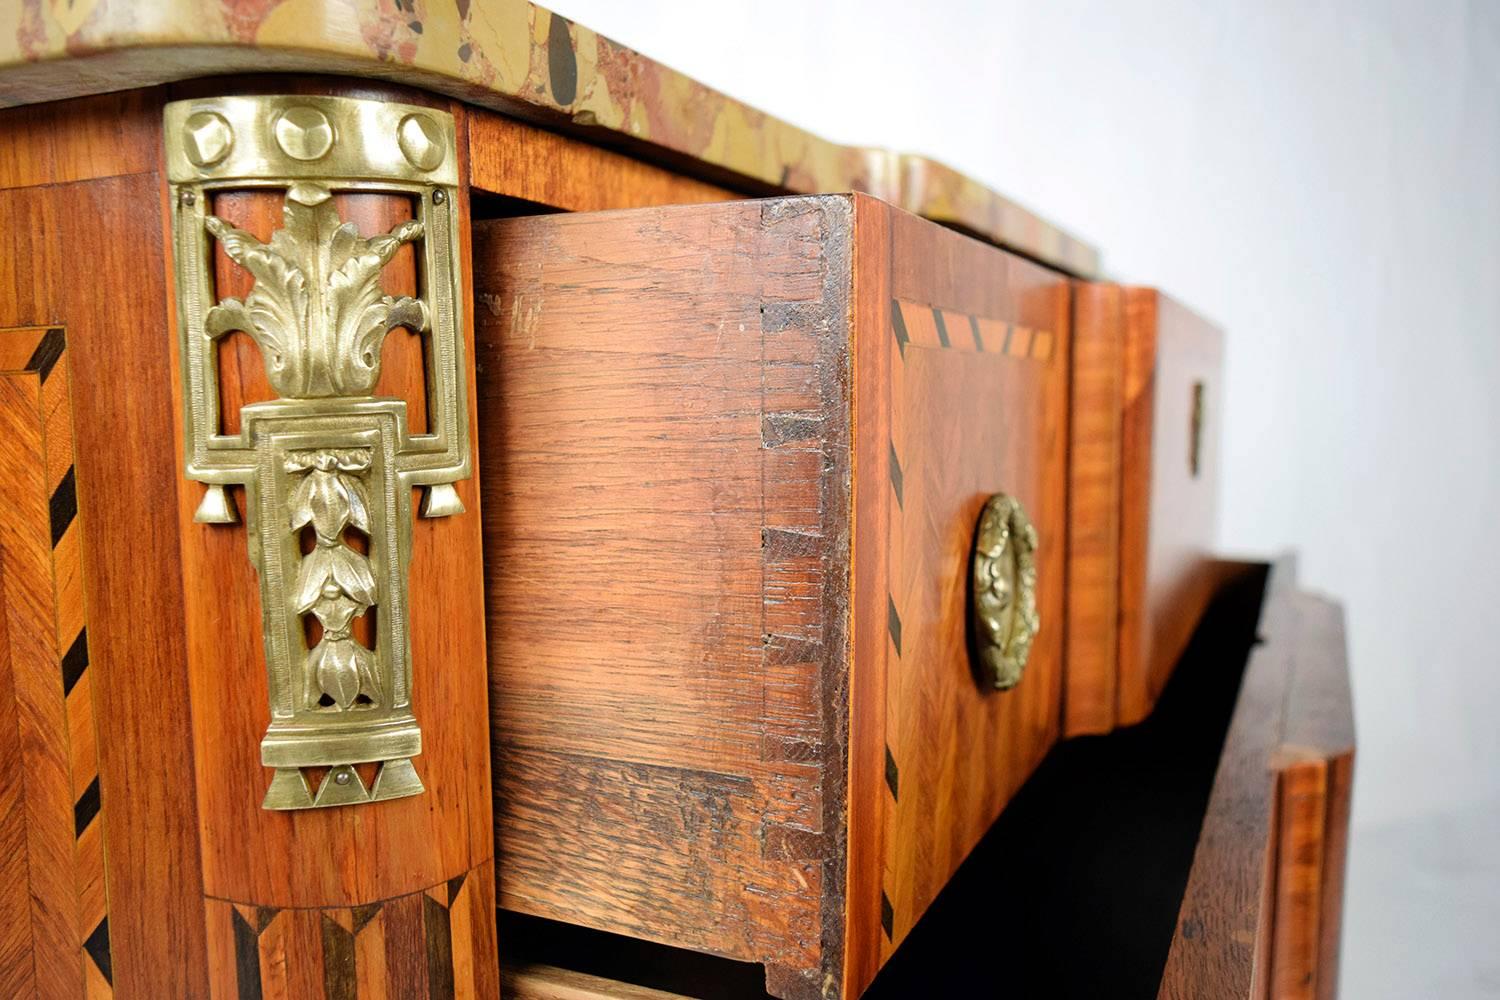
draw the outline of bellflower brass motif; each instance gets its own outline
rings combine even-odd
[[[970,607],[971,641],[984,677],[998,690],[1012,689],[1020,682],[1040,622],[1036,604],[1036,577],[1035,554],[1038,544],[1037,534],[1019,501],[1003,493],[992,496],[982,509],[973,550]]]
[[[467,399],[459,309],[456,150],[452,117],[437,110],[384,102],[301,96],[189,100],[166,106],[165,129],[173,212],[187,476],[208,485],[194,520],[206,524],[233,524],[238,517],[225,485],[245,486],[249,555],[259,574],[271,721],[261,744],[262,763],[275,770],[263,807],[293,809],[363,803],[418,794],[424,790],[411,759],[421,752],[421,734],[410,703],[412,670],[407,618],[413,487],[428,487],[421,515],[438,518],[464,512],[452,483],[470,476]],[[241,331],[258,344],[276,400],[241,407],[239,434],[222,434],[216,341]],[[424,336],[429,431],[411,433],[404,400],[374,396],[385,337],[399,327]],[[211,214],[213,196],[224,189],[271,189],[285,192],[284,223],[265,243]],[[415,217],[385,233],[366,237],[339,216],[334,195],[348,190],[409,197]],[[379,281],[383,267],[406,244],[415,246],[420,297],[384,295]],[[212,273],[215,244],[255,280],[244,299],[217,297]],[[368,785],[355,765],[378,764]],[[302,768],[325,771],[315,788]]]

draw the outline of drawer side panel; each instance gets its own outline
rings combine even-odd
[[[819,996],[825,965],[841,955],[842,889],[848,513],[848,199],[828,197],[499,220],[476,227],[478,399],[482,456],[500,899],[506,908],[768,965],[769,986],[780,996]]]

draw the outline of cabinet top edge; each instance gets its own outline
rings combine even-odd
[[[961,172],[923,156],[833,143],[756,110],[561,16],[522,0],[446,5],[424,17],[370,0],[312,0],[254,9],[221,0],[81,0],[73,5],[0,4],[0,108],[53,101],[213,75],[274,72],[327,73],[364,77],[415,86],[657,159],[685,172],[726,179],[751,193],[864,191],[911,212],[978,236],[1075,276],[1094,277],[1100,270],[1099,251]]]

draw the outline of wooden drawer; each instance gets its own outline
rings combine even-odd
[[[1040,766],[866,993],[865,1000],[989,997],[1329,1000],[1337,995],[1342,894],[1355,752],[1342,614],[1337,604],[1298,589],[1291,559],[1272,567],[1259,563],[1222,564],[1223,580],[1158,706],[1143,724],[1059,747]],[[501,926],[506,1000],[663,1000],[764,996],[737,964],[544,921],[507,916]],[[995,961],[995,941],[1005,941],[1005,961]]]
[[[1075,284],[1069,533],[1066,734],[1099,733],[1141,721],[1150,712],[1221,578],[1210,553],[1214,541],[1219,430],[1222,407],[1222,334],[1212,325],[1156,290],[1105,283]]]
[[[781,997],[857,996],[1058,736],[1061,709],[1070,290],[1059,275],[861,196],[829,196],[488,221],[475,225],[476,355],[501,904],[507,908],[764,964],[770,991]],[[1035,525],[1039,632],[1019,686],[999,692],[976,675],[968,648],[969,556],[984,501],[1001,490],[1019,500]]]

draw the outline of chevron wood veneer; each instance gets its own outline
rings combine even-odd
[[[65,332],[58,327],[0,330],[0,532],[0,753],[10,758],[0,770],[0,932],[6,952],[30,950],[31,962],[0,962],[5,996],[112,996],[107,894],[93,694],[80,563],[82,540],[74,462]]]

